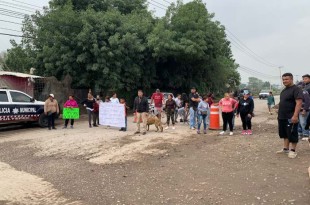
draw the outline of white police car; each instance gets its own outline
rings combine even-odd
[[[0,124],[7,124],[27,122],[37,122],[42,127],[47,127],[47,118],[44,114],[44,102],[40,101],[37,101],[26,93],[20,91],[7,89],[0,89]]]

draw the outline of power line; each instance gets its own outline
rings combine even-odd
[[[242,68],[238,68],[239,72],[243,72],[249,74],[249,75],[265,79],[277,79],[272,77],[261,75],[259,75],[248,70]]]
[[[34,11],[34,10],[38,10],[39,9],[35,9],[24,5],[17,4],[10,2],[0,0],[0,3],[1,1],[4,5],[5,4],[12,6],[15,6],[20,8],[27,9]]]
[[[12,0],[12,1],[17,2],[21,4],[27,5],[33,7],[38,8],[42,10],[42,8],[36,5],[31,4],[20,1],[16,0]]]
[[[0,11],[6,12],[11,14],[23,16],[25,15],[29,15],[29,14],[18,12],[13,10],[0,8]]]
[[[163,8],[167,8],[167,5],[165,5],[159,2],[154,0],[149,0],[159,5],[165,7]]]
[[[26,36],[13,34],[5,33],[0,33],[0,35],[3,35],[15,37],[22,37],[22,38]]]
[[[147,2],[152,5],[165,11],[167,11],[165,10],[167,9],[162,7],[157,5],[150,2]]]
[[[34,12],[34,10],[29,10],[24,8],[20,8],[16,6],[13,6],[9,4],[2,3],[2,1],[0,1],[0,5],[11,8],[25,11],[30,12]]]
[[[279,77],[278,76],[274,76],[267,74],[259,72],[253,69],[249,68],[245,66],[239,65],[238,69],[244,72],[246,72],[255,76],[260,76],[266,78],[270,78],[274,79]]]
[[[0,27],[0,29],[5,30],[18,32],[22,32],[23,31],[11,29],[9,28]]]
[[[270,67],[276,67],[274,66],[269,65],[271,64],[266,64],[265,62],[254,55],[247,50],[239,43],[228,35],[227,34],[228,38],[232,41],[230,41],[232,45],[233,45],[239,50],[246,54],[250,57],[251,57],[258,62],[260,62],[260,63]]]
[[[256,57],[256,59],[260,59],[260,62],[266,65],[273,67],[278,67],[278,65],[272,63],[266,60],[257,54],[252,50],[244,43],[234,34],[228,29],[227,28],[225,29],[229,32],[232,37],[230,37],[230,38],[234,37],[233,38],[237,40],[235,42],[237,43],[244,48],[251,53],[251,55]]]
[[[14,15],[5,13],[1,13],[0,11],[0,15],[4,16],[9,17],[20,19],[24,20],[25,19],[19,16]]]
[[[274,76],[264,73],[260,72],[245,66],[239,65],[239,67],[250,71],[257,74],[266,76],[276,78],[278,78],[278,76]]]
[[[166,0],[162,0],[165,2],[169,4],[170,6],[171,3],[173,3]]]
[[[0,19],[1,22],[12,23],[12,24],[23,25],[22,23],[21,23],[10,21]]]

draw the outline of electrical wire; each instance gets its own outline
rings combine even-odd
[[[230,30],[226,28],[226,29],[229,34],[226,34],[232,39],[236,39],[233,41],[245,49],[247,52],[248,53],[257,60],[266,65],[272,67],[279,67],[279,66],[268,61],[263,58],[257,54],[244,43],[234,34]]]
[[[242,46],[242,45],[235,40],[233,39],[228,35],[227,34],[228,38],[232,41],[230,41],[232,45],[236,47],[236,48],[250,57],[251,57],[258,62],[261,62],[259,63],[266,65],[264,66],[272,67],[276,67],[274,66],[269,65],[271,64],[266,64],[265,62],[254,55],[248,51],[243,47]]]
[[[13,24],[22,25],[24,24],[16,22],[5,20],[0,19],[1,22],[12,23]]]
[[[268,78],[273,79],[279,78],[279,76],[273,76],[268,74],[262,73],[250,68],[243,66],[239,65],[238,69],[242,71],[250,74],[256,76],[260,76],[264,78]]]
[[[149,0],[153,2],[154,2],[154,3],[159,5],[165,8],[168,6],[166,5],[165,5],[155,0]]]
[[[148,3],[152,5],[165,11],[166,11],[166,9],[153,3],[149,2]]]
[[[4,16],[9,17],[20,19],[24,20],[25,19],[19,16],[9,14],[0,12],[0,15]]]
[[[27,5],[33,7],[38,8],[42,10],[42,8],[36,5],[31,4],[20,1],[16,0],[12,0],[12,1],[17,2],[21,4]]]
[[[0,27],[0,29],[5,30],[18,32],[22,32],[23,31],[11,29],[9,28]]]
[[[11,4],[2,3],[2,1],[0,1],[0,5],[2,6],[11,8],[25,11],[30,12],[34,12],[34,10],[30,10],[23,8],[18,8],[20,7],[9,5]]]
[[[11,14],[23,16],[25,15],[29,15],[29,14],[18,12],[13,10],[0,8],[0,11],[6,12]]]
[[[30,10],[32,11],[39,10],[37,9],[33,9],[35,8],[28,7],[24,5],[17,4],[10,2],[0,0],[1,3],[6,4],[8,5],[17,7]]]
[[[5,33],[1,33],[0,31],[0,35],[3,35],[15,37],[22,37],[20,38],[26,37],[24,35],[20,35]],[[29,36],[29,38],[30,38],[30,37]]]

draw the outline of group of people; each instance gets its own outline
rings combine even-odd
[[[254,116],[254,101],[249,91],[245,90],[241,98],[237,101],[230,93],[225,93],[224,97],[220,100],[218,104],[215,104],[213,94],[202,96],[199,94],[194,86],[188,96],[184,93],[179,95],[174,99],[172,94],[168,94],[167,100],[158,88],[151,98],[151,104],[154,104],[154,114],[161,120],[161,114],[165,110],[167,118],[165,129],[169,129],[171,124],[174,130],[179,115],[181,117],[180,122],[188,122],[189,115],[189,128],[197,131],[197,134],[207,134],[208,125],[210,121],[210,108],[212,104],[220,106],[223,123],[223,129],[219,134],[224,136],[229,126],[229,135],[233,135],[235,117],[241,118],[242,124],[242,135],[253,135],[251,121]],[[293,81],[293,75],[290,73],[284,73],[282,77],[284,88],[280,95],[280,100],[278,114],[278,126],[280,138],[284,139],[284,148],[276,153],[287,153],[290,158],[294,158],[297,156],[296,147],[299,139],[310,141],[309,135],[310,117],[309,113],[310,109],[310,75],[303,75],[303,82],[295,85]],[[139,89],[138,94],[134,101],[133,110],[136,115],[137,123],[137,129],[135,135],[141,132],[140,127],[142,121],[142,134],[145,135],[148,116],[150,109],[148,98],[144,96],[143,91]],[[87,109],[89,128],[99,126],[99,103],[102,101],[98,95],[95,99],[92,94],[88,92],[88,97],[81,103]],[[56,115],[59,114],[59,105],[53,94],[50,94],[44,105],[44,112],[48,119],[48,130],[56,129],[54,120]],[[127,131],[127,110],[129,109],[124,98],[118,100],[116,92],[110,97],[106,97],[104,102],[124,104],[125,110],[125,127],[121,128],[120,131]],[[64,103],[64,108],[75,108],[79,107],[73,95],[70,95],[68,100]],[[272,92],[270,92],[267,101],[269,113],[272,114],[271,109],[275,104],[275,100]],[[67,128],[70,119],[66,119],[63,128]],[[72,118],[71,123],[73,129],[74,121]],[[203,131],[201,132],[202,125],[203,123]]]
[[[84,106],[87,112],[88,118],[89,128],[96,127],[98,127],[99,123],[99,106],[102,101],[99,95],[95,97],[91,94],[93,93],[89,92],[87,98],[81,102],[82,106]],[[55,118],[59,113],[59,106],[57,101],[54,96],[54,94],[50,94],[48,98],[45,102],[44,108],[44,112],[47,117],[48,121],[48,128],[49,130],[56,129],[55,124]],[[111,98],[109,96],[105,97],[105,101],[103,102],[112,103],[123,104],[125,109],[125,127],[120,128],[120,131],[127,131],[127,111],[129,108],[126,104],[126,102],[124,98],[119,99],[118,100],[116,92],[115,94],[114,92]],[[64,104],[63,108],[79,108],[79,106],[73,95],[69,95],[68,99]],[[63,129],[67,129],[70,120],[70,128],[73,129],[74,123],[74,119],[65,119],[65,123],[64,124]]]

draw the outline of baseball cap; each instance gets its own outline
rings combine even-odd
[[[54,98],[54,94],[50,94],[49,96],[53,98]]]
[[[244,90],[243,94],[245,95],[249,95],[251,93],[247,90]]]

